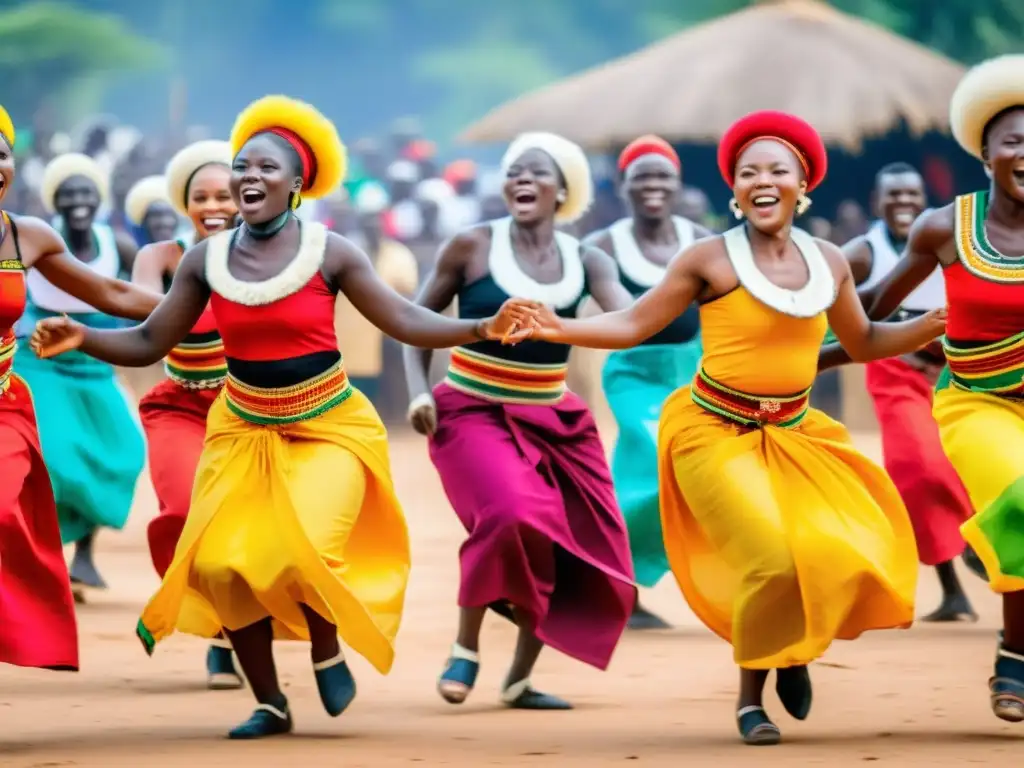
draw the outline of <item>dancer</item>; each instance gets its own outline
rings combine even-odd
[[[26,307],[25,272],[31,269],[78,298],[109,313],[142,320],[156,306],[159,297],[97,274],[66,252],[64,241],[50,226],[37,218],[16,216],[0,213],[0,459],[0,662],[19,666],[74,671],[79,667],[77,629],[67,569],[63,557],[54,496],[40,446],[34,403],[41,403],[41,411],[55,406],[62,394],[50,392],[48,400],[35,396],[14,368],[19,360],[14,328]],[[16,136],[14,126],[6,111],[0,106],[0,203],[9,191],[15,179],[14,148]]]
[[[277,678],[271,647],[274,638],[312,641],[311,658],[322,703],[332,717],[342,713],[357,692],[338,637],[383,673],[390,671],[409,569],[409,542],[404,518],[392,487],[384,426],[366,397],[347,382],[334,328],[334,303],[340,290],[384,332],[407,342],[429,346],[457,345],[481,337],[516,339],[512,322],[529,323],[522,309],[478,321],[453,321],[417,307],[382,284],[366,255],[316,222],[299,223],[293,213],[303,194],[314,200],[334,190],[344,175],[344,149],[332,124],[311,106],[279,95],[255,101],[240,114],[232,131],[232,194],[244,223],[238,228],[213,235],[189,250],[179,264],[169,293],[153,315],[137,329],[97,330],[62,316],[39,323],[32,344],[45,357],[73,347],[117,365],[147,366],[166,356],[199,321],[209,301],[223,340],[228,372],[223,389],[211,408],[189,512],[171,564],[138,623],[138,633],[147,651],[176,630],[208,638],[226,632],[259,706],[249,719],[228,733],[230,738],[249,739],[290,732],[293,719]]]
[[[76,542],[70,572],[77,599],[84,599],[84,588],[106,589],[107,585],[94,564],[93,550],[96,532],[101,526],[119,530],[124,526],[131,508],[136,482],[145,462],[145,447],[140,425],[113,367],[79,353],[71,353],[52,360],[38,359],[27,346],[18,349],[16,365],[38,400],[48,403],[37,415],[45,460],[50,474],[64,543]],[[57,156],[45,167],[40,192],[43,205],[58,216],[62,235],[71,253],[97,275],[111,279],[132,267],[137,247],[125,233],[115,233],[109,226],[94,224],[97,211],[107,200],[107,178],[97,163],[90,157],[73,153]],[[81,323],[96,327],[118,327],[122,322],[51,282],[41,270],[27,272],[27,305],[19,335],[27,336],[40,319],[71,313]]]
[[[1020,219],[1024,195],[1024,55],[1006,55],[979,64],[964,76],[951,99],[950,122],[954,137],[963,149],[980,160],[992,182],[987,190],[959,196],[954,203],[922,214],[912,229],[904,257],[876,290],[871,316],[888,316],[939,266],[943,268],[950,319],[944,343],[947,366],[946,375],[940,377],[933,409],[944,449],[967,490],[975,514],[960,528],[964,538],[982,560],[992,589],[1002,594],[1004,627],[990,684],[992,710],[999,718],[1012,722],[1024,721],[1024,555],[1018,534],[1024,524],[1024,497],[1021,492],[1024,463],[1024,391],[1019,350],[1024,346],[1024,228]]]
[[[899,358],[872,361],[866,367],[866,386],[873,400],[881,431],[885,468],[899,490],[913,524],[920,562],[936,568],[943,595],[939,607],[921,619],[928,622],[945,622],[977,618],[954,569],[954,559],[964,553],[965,546],[959,527],[972,513],[964,486],[944,453],[932,412],[932,401],[936,375],[945,363],[940,342]],[[927,205],[923,179],[916,169],[905,163],[893,163],[881,169],[876,176],[875,202],[880,217],[866,235],[855,238],[843,247],[863,303],[870,307],[873,290],[898,263],[912,225]],[[905,299],[893,318],[905,320],[946,305],[945,288],[941,271],[938,265],[925,282]]]
[[[134,229],[133,236],[140,247],[148,244],[173,240],[179,226],[178,215],[168,198],[167,181],[162,175],[154,175],[143,178],[130,188],[125,199],[125,213],[127,221]]]
[[[152,389],[139,403],[139,414],[146,434],[150,475],[159,504],[159,514],[148,525],[148,539],[152,562],[161,579],[169,568],[187,516],[197,467],[204,441],[208,411],[221,391],[227,372],[223,343],[209,305],[196,324],[165,360],[167,379]],[[192,221],[195,243],[232,226],[238,210],[230,194],[231,146],[223,141],[199,141],[178,152],[168,164],[163,178],[166,195],[177,212]],[[188,244],[173,240],[145,246],[136,257],[132,281],[155,292],[166,293]],[[206,657],[208,687],[213,690],[242,688],[243,682],[235,668],[229,641],[220,633],[212,642]]]
[[[781,733],[763,709],[762,690],[770,670],[777,669],[776,690],[787,712],[801,720],[809,714],[812,690],[807,665],[825,652],[834,639],[854,639],[866,630],[910,626],[918,567],[912,529],[898,492],[882,469],[855,450],[844,427],[807,404],[827,322],[859,361],[894,356],[918,348],[942,332],[945,316],[939,311],[902,323],[870,324],[864,316],[846,260],[836,247],[793,227],[794,214],[810,203],[805,196],[826,176],[826,151],[816,131],[801,119],[778,112],[758,112],[739,120],[724,135],[718,153],[720,170],[747,222],[719,236],[698,241],[673,260],[664,279],[627,310],[581,320],[560,319],[545,310],[533,335],[551,342],[628,349],[660,331],[699,296],[704,358],[692,385],[676,391],[663,406],[659,431],[662,520],[670,565],[691,608],[708,627],[732,644],[741,682],[737,723],[746,744],[777,744]]]
[[[698,309],[693,305],[684,309],[668,327],[636,348],[610,353],[602,371],[603,388],[618,425],[618,436],[613,453],[611,467],[617,497],[628,531],[636,582],[642,587],[654,587],[669,570],[664,547],[658,499],[657,425],[662,403],[675,389],[691,381],[698,368],[701,352]],[[670,259],[697,239],[711,235],[710,231],[673,214],[681,189],[681,162],[671,145],[656,136],[644,136],[627,145],[617,162],[630,215],[586,240],[616,258],[623,286],[635,297],[643,294],[663,278]],[[628,625],[632,629],[657,629],[670,627],[664,620],[642,607],[638,599]]]
[[[463,703],[474,686],[480,665],[479,633],[488,606],[520,627],[515,654],[500,696],[510,708],[569,709],[568,701],[533,690],[529,676],[544,644],[605,670],[636,600],[626,534],[595,423],[584,402],[565,387],[569,346],[535,342],[512,347],[479,341],[453,349],[446,379],[430,393],[427,383],[430,354],[410,348],[404,349],[412,426],[429,437],[429,451],[453,508],[469,535],[460,552],[459,630],[438,684],[439,694],[451,704]],[[593,192],[587,158],[576,145],[550,133],[527,133],[514,140],[503,157],[505,201],[511,216],[464,231],[445,245],[417,300],[424,306],[440,313],[457,297],[460,317],[485,318],[515,294],[554,305],[561,317],[574,315],[587,290],[604,309],[631,304],[610,256],[555,230],[555,224],[574,222],[588,209]]]

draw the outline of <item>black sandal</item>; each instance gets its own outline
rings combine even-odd
[[[777,726],[769,719],[763,707],[759,706],[746,706],[737,711],[737,723],[740,734],[745,744],[756,746],[775,745],[781,742],[781,733]]]

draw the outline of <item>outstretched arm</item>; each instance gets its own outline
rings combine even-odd
[[[39,219],[31,217],[18,217],[15,222],[27,267],[35,268],[50,282],[58,288],[92,306],[102,313],[134,320],[145,320],[159,303],[162,296],[120,280],[101,276],[84,265],[69,253],[63,240],[48,224]]]

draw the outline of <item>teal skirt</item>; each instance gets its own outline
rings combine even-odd
[[[48,360],[39,359],[23,341],[15,355],[14,370],[25,379],[33,392],[43,457],[51,478],[58,514],[62,539],[65,544],[79,540],[99,527],[121,529],[126,523],[132,503],[137,480],[145,461],[145,443],[138,418],[115,375],[114,367],[73,351]]]
[[[618,426],[618,436],[613,453],[611,469],[616,494],[628,532],[637,584],[651,588],[668,572],[669,566],[664,546],[659,504],[657,439],[661,406],[673,391],[690,383],[698,370],[702,351],[701,339],[697,337],[683,344],[642,346],[609,354],[602,372],[603,389]]]

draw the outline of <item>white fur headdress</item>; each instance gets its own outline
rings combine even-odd
[[[132,224],[141,225],[150,207],[157,202],[169,203],[166,180],[161,174],[142,178],[131,187],[126,196],[125,203],[125,215]]]
[[[201,140],[187,146],[174,155],[165,168],[166,187],[171,205],[182,215],[187,215],[187,187],[195,173],[205,165],[216,163],[230,167],[232,162],[232,153],[230,143],[226,141],[212,140]]]
[[[526,152],[533,149],[542,151],[551,157],[561,172],[566,184],[566,198],[558,208],[555,219],[558,223],[571,223],[582,217],[591,206],[593,199],[593,186],[589,162],[583,150],[576,144],[558,135],[545,132],[528,132],[520,135],[511,143],[506,151],[501,163],[502,170],[507,172],[508,168]]]
[[[48,213],[56,213],[55,198],[59,187],[66,181],[75,176],[85,177],[95,185],[99,193],[101,207],[109,201],[109,187],[107,175],[93,158],[80,153],[65,153],[54,158],[45,166],[40,186],[41,201]]]
[[[964,75],[953,94],[950,105],[950,127],[954,138],[965,151],[981,160],[984,130],[993,117],[1010,107],[1019,106],[1024,107],[1024,55],[1015,54],[997,57],[981,63],[971,69]]]

